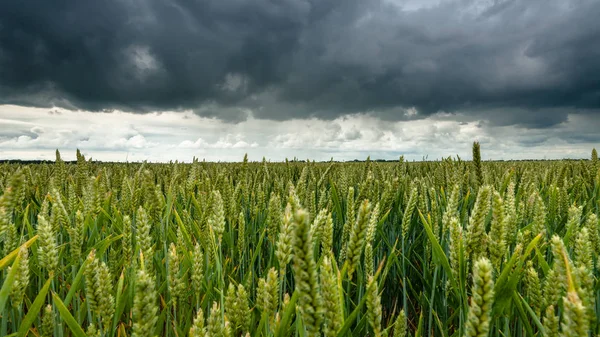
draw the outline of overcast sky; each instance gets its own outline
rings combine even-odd
[[[588,158],[592,147],[600,147],[600,13],[600,0],[121,0],[92,1],[62,0],[0,1],[0,159],[53,159],[57,147],[66,159],[73,159],[76,147],[97,160],[191,160],[193,156],[214,160],[241,160],[245,152],[254,160],[300,157],[318,160],[380,158],[434,159],[456,154],[469,159],[472,140],[480,140],[484,159],[565,158]]]

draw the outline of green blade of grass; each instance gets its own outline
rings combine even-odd
[[[0,290],[0,312],[4,312],[4,309],[12,288],[17,273],[21,258],[21,254],[18,254],[14,261],[10,271],[7,276],[4,280],[2,286]]]
[[[52,293],[54,304],[57,308],[63,321],[65,322],[75,337],[87,337],[84,331],[71,314],[68,309],[65,305],[60,299],[56,293]]]
[[[33,323],[36,319],[41,309],[45,302],[46,296],[50,287],[53,276],[51,275],[46,282],[27,311],[27,313],[20,326],[18,330],[18,336],[25,337]]]
[[[38,235],[36,235],[26,242],[21,246],[17,248],[0,260],[0,270],[2,270],[7,267],[18,254],[19,251],[21,247],[26,246],[24,247],[28,248],[38,239]]]

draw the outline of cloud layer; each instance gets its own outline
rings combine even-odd
[[[207,0],[110,0],[99,2],[68,0],[52,1],[33,0],[24,2],[6,1],[0,2],[0,104],[46,107],[54,106],[93,111],[116,109],[136,112],[193,110],[197,115],[238,122],[251,118],[283,121],[314,118],[338,121],[357,113],[388,121],[427,119],[442,112],[455,114],[453,120],[484,121],[499,127],[514,126],[540,128],[573,122],[568,118],[594,119],[600,108],[600,2],[595,0],[451,0],[429,1],[371,0],[296,0],[269,1]],[[144,146],[147,141],[125,132],[123,138],[110,146]],[[364,140],[366,131],[343,129],[344,144]],[[250,140],[235,139],[235,135],[223,140],[223,144],[255,144]],[[292,135],[277,135],[284,145],[303,141]],[[218,141],[198,141],[197,136],[189,146],[217,146]],[[30,142],[42,136],[30,129],[21,142]]]
[[[567,121],[549,129],[527,129],[517,126],[498,126],[484,120],[472,120],[472,116],[462,115],[434,114],[422,119],[390,122],[365,114],[348,115],[329,120],[310,118],[279,121],[252,118],[235,124],[212,118],[198,116],[190,111],[140,114],[118,112],[98,113],[57,109],[28,108],[15,106],[0,106],[0,159],[54,159],[54,149],[60,149],[63,158],[70,160],[75,159],[75,149],[79,148],[89,158],[108,161],[162,161],[177,160],[190,162],[194,156],[212,161],[240,161],[247,152],[251,160],[261,160],[263,156],[268,160],[280,161],[289,158],[328,160],[332,157],[337,160],[365,159],[368,155],[375,159],[396,159],[403,154],[408,160],[435,159],[457,155],[470,159],[472,141],[477,140],[481,143],[483,159],[541,159],[588,158],[592,148],[600,143],[600,120],[590,115],[570,114]]]

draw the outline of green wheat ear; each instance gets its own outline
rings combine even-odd
[[[511,182],[508,186],[504,198],[504,207],[506,226],[505,233],[506,231],[506,241],[509,246],[515,243],[517,236],[519,221],[518,222],[517,212],[515,204],[515,183]]]
[[[378,201],[375,206],[372,210],[370,214],[370,218],[367,226],[366,239],[365,237],[366,242],[370,243],[374,243],[378,223],[380,214],[380,204]]]
[[[307,332],[310,336],[316,336],[319,332],[322,319],[321,306],[321,298],[317,275],[317,267],[313,255],[314,248],[310,231],[310,225],[307,211],[302,210],[298,210],[294,213],[293,220],[295,228],[294,247],[294,274],[296,286],[296,290],[299,294],[298,303],[298,310],[301,316]]]
[[[289,264],[292,258],[293,243],[295,227],[294,223],[292,220],[292,205],[288,202],[283,216],[281,230],[279,234],[275,255],[276,255],[282,275],[285,273],[286,266]]]
[[[473,160],[472,164],[474,172],[475,177],[475,185],[477,188],[483,185],[484,179],[483,174],[483,170],[481,161],[481,157],[480,146],[479,142],[475,142],[474,141],[472,150]]]
[[[350,235],[350,233],[354,225],[355,217],[355,210],[354,191],[354,187],[349,187],[346,200],[346,214],[345,221],[343,226],[342,235],[342,241],[341,243],[342,247],[340,252],[339,259],[342,261],[346,260],[346,255],[347,245]]]
[[[197,242],[194,247],[192,255],[192,263],[191,276],[192,286],[194,293],[199,294],[202,289],[202,283],[204,276],[204,255],[201,248],[200,244]]]
[[[551,238],[551,245],[554,261],[551,271],[554,273],[548,273],[546,287],[548,295],[545,299],[550,301],[546,305],[555,304],[562,295],[564,294],[568,287],[567,268],[568,256],[566,261],[564,257],[566,252],[563,240],[559,236],[555,235]]]
[[[232,316],[232,315],[235,310],[235,303],[237,294],[236,293],[236,289],[235,285],[231,282],[228,286],[227,291],[225,295],[224,302],[224,306],[225,312],[228,316]]]
[[[152,225],[151,224],[151,220],[144,208],[140,206],[137,212],[136,219],[136,241],[140,251],[147,260],[146,268],[150,274],[154,270],[153,266],[154,246],[153,247],[151,232]]]
[[[208,219],[208,224],[212,231],[216,236],[218,242],[220,243],[224,232],[225,226],[225,216],[223,200],[221,195],[218,190],[213,190],[212,195],[213,200],[212,203],[212,207],[210,215]]]
[[[224,306],[226,315],[231,325],[231,327],[234,332],[238,331],[240,332],[247,331],[250,323],[248,314],[249,310],[248,301],[248,295],[243,285],[241,283],[236,287],[233,283],[229,283]]]
[[[40,329],[40,336],[43,337],[52,337],[54,334],[55,318],[54,313],[52,307],[53,306],[49,304],[45,307],[44,312],[42,318]]]
[[[488,241],[488,245],[491,261],[493,265],[496,269],[499,269],[506,251],[505,230],[505,218],[503,200],[498,192],[494,191],[492,198],[492,221],[490,227],[490,231],[487,236]]]
[[[221,308],[217,302],[213,302],[213,303],[208,320],[207,329],[207,335],[212,337],[213,336],[223,336],[226,330],[225,323],[222,319]]]
[[[556,305],[561,295],[562,289],[562,282],[557,274],[555,269],[550,269],[547,274],[545,279],[544,286],[543,296],[544,296],[543,300],[544,306],[549,307],[547,306]]]
[[[77,210],[75,216],[75,220],[72,227],[69,227],[67,230],[69,234],[70,240],[70,250],[74,261],[79,262],[81,258],[82,252],[82,246],[84,235],[84,216],[81,211]],[[128,253],[125,250],[124,253]]]
[[[469,308],[465,333],[463,337],[474,337],[487,336],[490,328],[491,315],[491,311],[493,303],[494,287],[492,276],[492,266],[490,261],[486,258],[481,257],[474,265],[473,272],[473,282],[471,302]]]
[[[418,199],[418,191],[416,187],[413,187],[410,194],[407,205],[404,212],[402,219],[402,237],[405,238],[407,237],[410,227],[412,216],[416,207]]]
[[[87,328],[86,331],[86,336],[89,337],[101,337],[101,332],[96,328],[95,324],[91,323],[90,323]]]
[[[578,207],[574,205],[568,209],[568,219],[566,225],[566,233],[570,233],[571,235],[575,235],[578,229],[580,224],[583,207],[581,206]],[[566,247],[570,249],[573,248],[573,239],[569,242],[571,243],[570,247]]]
[[[111,322],[111,319],[114,314],[114,298],[112,294],[113,289],[112,278],[107,265],[95,257],[95,250],[93,250],[88,257],[88,264],[85,270],[86,296],[89,300],[90,310],[95,313],[99,317],[105,328],[107,328]]]
[[[40,265],[45,267],[49,274],[54,273],[58,267],[58,248],[56,239],[56,235],[51,225],[44,216],[38,215],[38,233],[39,237],[38,254],[38,260],[40,261]]]
[[[594,256],[597,256],[599,250],[600,252],[600,245],[599,224],[598,219],[595,213],[589,214],[585,223],[585,226],[589,232],[589,236],[590,240],[593,250]]]
[[[586,309],[576,291],[569,291],[566,297],[563,298],[563,307],[564,305],[563,319],[561,323],[562,334],[566,337],[588,337],[589,323],[586,312]]]
[[[559,317],[555,313],[555,308],[552,304],[546,308],[544,316],[543,325],[543,337],[560,337],[559,330]]]
[[[382,318],[381,299],[379,292],[378,286],[377,282],[373,276],[369,276],[367,287],[367,315],[368,321],[373,330],[374,336],[376,337],[380,337],[382,328],[381,325]]]
[[[168,274],[168,280],[169,292],[174,306],[178,306],[177,305],[178,300],[182,298],[185,292],[186,286],[186,282],[179,276],[180,268],[180,261],[175,244],[171,243],[169,247]]]
[[[125,266],[128,266],[131,261],[133,256],[132,249],[132,224],[130,216],[124,215],[122,223],[123,227],[122,250],[124,261],[123,261]]]
[[[486,217],[489,211],[491,202],[490,198],[491,190],[489,186],[480,187],[477,197],[467,228],[467,255],[471,257],[471,259],[475,261],[485,253],[487,245],[487,237],[485,229],[485,225]]]
[[[334,231],[333,220],[331,212],[328,212],[326,218],[324,225],[323,230],[321,241],[321,250],[323,254],[331,251],[333,246],[333,237]]]
[[[206,329],[205,325],[205,321],[202,309],[198,309],[196,316],[193,321],[192,327],[190,329],[189,333],[189,337],[206,337],[207,332]]]
[[[327,219],[327,209],[321,209],[315,218],[311,226],[311,235],[313,239],[313,243],[316,247],[320,246]]]
[[[374,274],[374,264],[373,247],[370,242],[365,245],[364,254],[364,266],[365,274],[369,276],[375,275]]]
[[[268,206],[267,229],[267,234],[269,239],[274,243],[279,233],[281,227],[282,219],[281,200],[278,194],[272,191]]]
[[[250,315],[247,314],[250,312],[248,294],[245,288],[242,284],[238,284],[237,288],[235,306],[235,314],[231,318],[232,326],[232,330],[241,332],[248,331],[250,327]]]
[[[324,314],[323,335],[327,337],[337,336],[337,332],[341,328],[343,321],[343,313],[340,303],[341,297],[338,285],[338,274],[333,269],[331,259],[327,256],[325,256],[321,265],[320,271],[321,291],[323,299]]]
[[[408,328],[407,325],[407,318],[404,309],[402,309],[398,315],[396,319],[394,324],[393,337],[406,337]]]
[[[346,252],[346,260],[348,263],[348,273],[350,278],[358,266],[363,249],[367,232],[368,223],[370,212],[370,205],[367,199],[361,203],[356,221],[350,235]]]
[[[12,305],[15,308],[20,308],[23,301],[26,289],[29,284],[29,276],[30,272],[29,267],[29,258],[28,249],[23,246],[19,251],[20,261],[14,282],[10,293]],[[10,272],[10,266],[7,271]]]
[[[575,241],[574,250],[574,260],[573,262],[576,267],[583,267],[589,270],[593,269],[592,249],[589,232],[588,228],[584,227],[577,233]]]
[[[238,216],[238,255],[241,262],[242,259],[245,251],[246,245],[245,216],[243,211],[241,211]]]
[[[268,272],[266,280],[264,278],[260,278],[258,282],[257,295],[257,305],[259,309],[269,317],[271,317],[275,312],[277,310],[279,298],[279,293],[278,274],[275,268],[271,268]]]
[[[135,281],[135,287],[133,309],[133,322],[132,337],[150,337],[154,336],[155,327],[158,320],[158,307],[156,303],[157,297],[154,278],[145,270],[143,253],[141,255],[140,260],[140,269],[137,273],[137,277]]]
[[[538,316],[540,315],[542,306],[543,300],[540,281],[539,276],[532,263],[528,263],[528,266],[525,273],[525,283],[527,288],[527,292],[529,299],[530,306],[533,308]]]
[[[12,251],[17,248],[19,243],[18,240],[18,234],[16,225],[13,221],[9,221],[5,227],[4,234],[4,246],[2,252],[3,256],[7,255]]]
[[[442,233],[445,233],[450,230],[450,220],[454,217],[458,218],[459,214],[457,210],[459,201],[459,191],[460,193],[459,185],[455,184],[452,189],[445,211],[442,217]]]
[[[462,253],[464,243],[464,239],[463,228],[459,222],[458,217],[451,217],[449,221],[449,229],[450,233],[449,238],[449,257],[452,273],[454,278],[458,280],[459,276],[459,271],[460,267],[459,265],[460,257]]]

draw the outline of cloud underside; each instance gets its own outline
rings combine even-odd
[[[117,109],[135,112],[190,110],[198,115],[239,122],[252,117],[282,121],[314,117],[331,120],[354,113],[369,114],[383,120],[394,121],[418,119],[441,113],[469,116],[474,120],[484,119],[497,126],[520,125],[532,128],[548,127],[566,122],[569,114],[596,115],[600,109],[600,9],[600,2],[591,0],[532,0],[528,1],[446,0],[428,2],[372,0],[301,0],[267,1],[202,0],[198,1],[170,0],[49,1],[33,0],[25,2],[3,1],[0,5],[0,103],[42,107],[54,106],[92,111]]]

